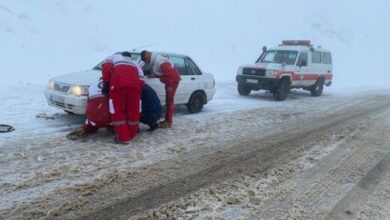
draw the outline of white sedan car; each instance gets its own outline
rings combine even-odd
[[[99,64],[91,70],[84,71],[62,75],[49,80],[47,88],[44,93],[49,105],[63,110],[66,112],[81,115],[86,114],[86,107],[88,96],[88,87],[99,80],[101,76],[101,66]],[[167,56],[179,71],[182,79],[176,92],[175,99],[175,104],[180,105],[187,105],[188,112],[195,113],[202,111],[204,105],[213,98],[215,91],[215,81],[213,75],[202,71],[199,68],[190,57],[183,55],[176,54],[158,53]],[[159,97],[162,104],[165,104],[165,88],[158,78],[149,79],[145,78],[145,82],[155,90]],[[132,52],[132,58],[137,61],[141,60],[139,52]],[[148,67],[144,67],[145,74],[148,72]]]

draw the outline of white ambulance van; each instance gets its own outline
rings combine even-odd
[[[238,93],[243,96],[249,95],[252,90],[268,90],[272,92],[276,100],[285,100],[291,89],[295,88],[299,88],[310,91],[312,96],[321,96],[323,91],[323,86],[331,86],[333,76],[331,52],[320,47],[314,47],[309,40],[287,40],[277,47],[268,49],[263,46],[263,52],[254,64],[242,66],[238,68],[236,79],[238,86]]]

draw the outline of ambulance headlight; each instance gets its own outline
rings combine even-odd
[[[279,71],[275,70],[266,70],[265,76],[266,75],[268,77],[277,77],[279,73]]]
[[[49,80],[47,85],[47,89],[54,90],[54,86],[55,88],[54,84],[55,84],[53,80]]]
[[[76,96],[87,96],[88,94],[88,87],[86,86],[71,86],[70,90],[69,88],[69,93]]]

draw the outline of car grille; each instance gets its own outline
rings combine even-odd
[[[65,93],[69,91],[70,87],[70,86],[65,84],[59,83],[55,83],[54,85],[54,89],[57,91],[61,92],[65,92]]]
[[[65,108],[65,103],[56,101],[51,101],[52,103],[53,104],[60,107]]]
[[[266,76],[265,75],[266,70],[264,69],[247,68],[246,68],[243,68],[243,74],[246,75],[262,76]]]

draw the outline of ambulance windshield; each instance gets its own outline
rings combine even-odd
[[[294,65],[297,57],[298,51],[280,50],[269,50],[263,55],[260,61],[260,62],[267,63],[284,63],[290,65]]]

